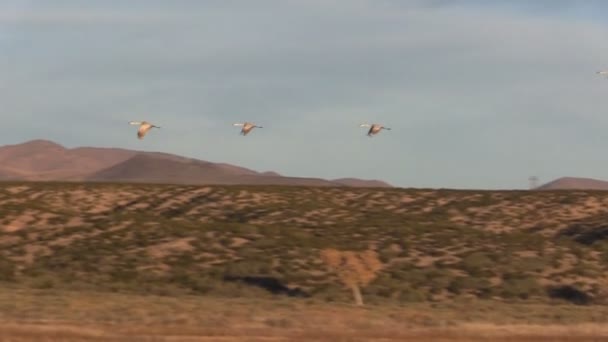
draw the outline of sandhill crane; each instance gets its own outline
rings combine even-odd
[[[130,121],[129,124],[134,125],[138,125],[140,126],[138,130],[137,135],[138,139],[143,139],[144,137],[151,128],[160,128],[162,127],[158,126],[152,124],[145,121]]]
[[[606,71],[597,71],[596,74],[608,77],[608,70]]]
[[[242,128],[240,132],[240,134],[245,136],[255,128],[263,128],[262,126],[258,126],[253,123],[247,122],[243,122],[245,123],[234,123],[233,126],[242,126]]]
[[[387,130],[391,130],[391,128],[385,127],[379,124],[371,124],[363,123],[365,124],[361,124],[360,127],[369,127],[369,130],[367,134],[370,138],[371,137],[376,134],[377,134],[383,129]]]

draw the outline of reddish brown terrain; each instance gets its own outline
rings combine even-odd
[[[608,191],[499,191],[329,187],[132,184],[71,182],[0,182],[0,341],[466,341],[600,341],[608,339]],[[352,284],[359,286],[365,306],[355,306]]]
[[[585,178],[567,177],[563,177],[550,182],[543,185],[538,188],[540,190],[608,190],[608,181],[604,181],[595,179]]]
[[[223,184],[323,186],[376,187],[391,187],[387,183],[376,180],[364,180],[353,178],[330,180],[315,178],[293,177],[283,176],[273,171],[259,172],[242,167],[223,163],[216,163],[164,153],[138,151],[114,148],[103,148],[89,147],[67,148],[48,140],[32,140],[25,143],[0,147],[0,180],[55,181],[133,182],[184,184]]]

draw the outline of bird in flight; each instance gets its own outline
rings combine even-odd
[[[606,71],[597,71],[596,74],[601,75],[608,77],[608,70],[604,70]]]
[[[387,130],[391,130],[391,128],[385,127],[379,124],[371,124],[363,123],[365,124],[361,124],[360,127],[369,127],[369,129],[367,134],[370,138],[371,137],[376,134],[377,134],[383,129]]]
[[[245,136],[255,128],[263,128],[262,126],[258,126],[253,123],[247,122],[243,122],[245,123],[234,123],[233,126],[241,126],[242,128],[240,132],[241,135]]]
[[[157,126],[147,122],[148,121],[130,121],[129,124],[134,125],[139,125],[139,128],[137,134],[138,139],[143,139],[144,137],[150,129],[155,128],[162,128],[159,126]]]

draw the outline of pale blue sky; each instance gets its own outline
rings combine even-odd
[[[608,80],[594,73],[608,66],[608,2],[598,1],[421,1],[374,0],[60,1],[5,1],[0,2],[0,90],[2,126],[0,145],[17,143],[36,138],[50,139],[68,146],[103,146],[168,152],[211,161],[231,163],[260,171],[273,170],[285,175],[336,178],[348,176],[381,179],[402,187],[494,188],[525,188],[528,176],[537,175],[543,183],[564,175],[608,179],[608,159],[603,151],[608,144]],[[128,121],[145,119],[164,127],[139,141]],[[357,126],[362,122],[380,122],[394,129],[371,139]],[[266,127],[242,138],[232,122],[250,120]]]

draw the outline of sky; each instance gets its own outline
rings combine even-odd
[[[608,67],[608,1],[544,0],[529,1],[435,0],[251,0],[165,1],[149,0],[49,1],[5,0],[0,3],[0,93],[2,126],[0,145],[15,144],[34,139],[50,139],[67,147],[96,146],[167,152],[208,161],[229,163],[261,171],[273,170],[284,175],[327,178],[354,177],[385,180],[395,186],[479,189],[527,189],[529,176],[537,176],[542,184],[562,176],[587,177],[608,180],[608,159],[604,152],[608,142],[608,79],[595,73]],[[163,127],[138,140],[129,120],[146,120]],[[393,129],[368,139],[359,123],[380,123]],[[264,127],[243,138],[232,122],[252,121]]]

